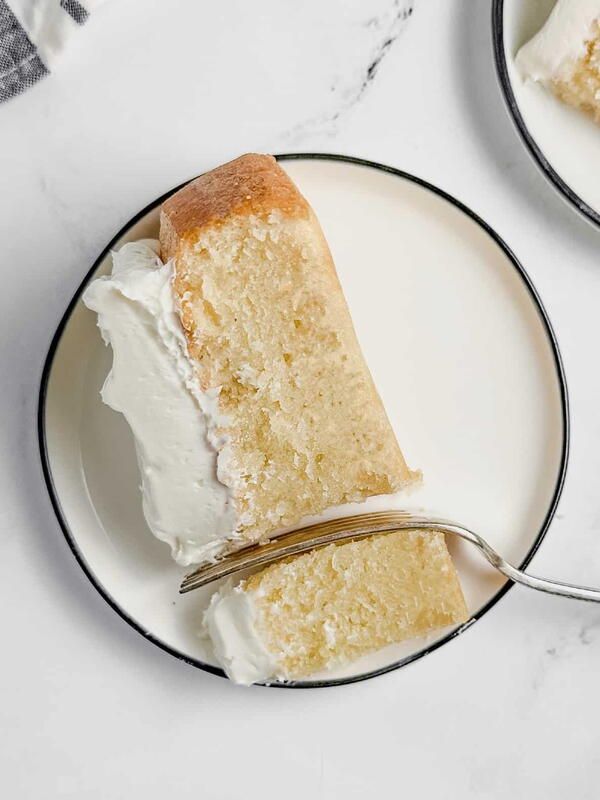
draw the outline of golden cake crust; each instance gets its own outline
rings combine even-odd
[[[246,154],[196,178],[162,204],[160,222],[160,242],[162,259],[166,261],[174,256],[181,240],[193,234],[196,229],[218,224],[232,215],[266,215],[276,208],[283,216],[309,216],[309,205],[289,177],[272,155]]]

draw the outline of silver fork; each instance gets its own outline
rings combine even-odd
[[[229,553],[216,562],[203,565],[184,577],[180,587],[180,593],[186,593],[246,569],[264,567],[274,562],[334,543],[363,539],[371,536],[410,529],[430,529],[457,536],[475,545],[491,565],[511,581],[544,592],[592,602],[600,602],[600,589],[578,586],[532,576],[517,568],[503,558],[478,534],[452,521],[415,515],[404,511],[384,511],[336,519],[301,528],[280,536],[264,544],[253,545]]]

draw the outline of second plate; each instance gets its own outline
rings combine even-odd
[[[510,114],[526,147],[546,177],[568,202],[590,222],[600,226],[600,183],[597,179],[596,165],[600,164],[600,128],[584,114],[562,103],[540,85],[530,81],[524,81],[517,71],[514,60],[519,48],[541,28],[555,4],[555,0],[494,0],[492,16],[493,35],[496,65],[501,87]]]

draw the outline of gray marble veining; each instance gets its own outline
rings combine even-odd
[[[291,142],[296,142],[316,131],[332,136],[337,132],[339,120],[359,103],[376,77],[382,63],[404,31],[413,13],[415,0],[395,0],[391,3],[387,0],[384,8],[376,16],[370,16],[362,22],[355,23],[366,32],[365,41],[361,43],[360,63],[357,59],[349,62],[347,72],[337,77],[330,86],[331,98],[327,110],[295,125],[292,129],[284,133],[284,137]]]

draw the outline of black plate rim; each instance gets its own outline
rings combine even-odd
[[[46,437],[45,410],[49,382],[55,357],[61,338],[73,311],[89,281],[116,242],[143,217],[189,181],[185,181],[151,202],[126,223],[104,248],[84,277],[68,305],[52,338],[44,364],[39,391],[37,421],[38,439],[43,477],[58,524],[75,559],[93,586],[113,610],[129,625],[147,640],[176,658],[194,667],[215,675],[226,678],[222,669],[185,655],[146,630],[123,609],[95,575],[79,548],[62,509],[52,475]],[[555,513],[564,485],[568,462],[570,439],[570,421],[567,382],[558,342],[545,308],[531,279],[512,251],[496,231],[474,212],[450,194],[428,182],[402,170],[376,162],[357,157],[328,153],[287,153],[274,156],[280,161],[293,160],[318,160],[348,163],[382,171],[413,183],[437,195],[464,213],[488,234],[504,253],[519,275],[531,298],[547,336],[551,349],[559,386],[563,437],[558,475],[549,508],[533,544],[519,568],[524,570],[537,551],[547,532]],[[364,681],[404,667],[433,652],[466,631],[503,598],[513,585],[507,581],[489,601],[463,624],[418,652],[376,670],[356,675],[334,679],[263,683],[258,685],[276,688],[320,688],[338,686]]]

